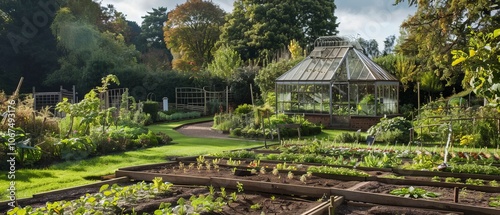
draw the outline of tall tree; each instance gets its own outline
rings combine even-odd
[[[164,34],[163,29],[168,19],[167,8],[163,7],[153,8],[153,12],[147,12],[147,15],[143,16],[143,21],[141,25],[141,32],[139,36],[139,40],[135,43],[138,50],[142,52],[142,62],[146,64],[151,70],[167,70],[171,68],[172,56],[171,52],[166,46],[163,34]]]
[[[129,71],[130,68],[137,66],[138,53],[132,45],[127,45],[124,38],[121,34],[117,34],[107,31],[101,32],[96,25],[88,22],[86,18],[77,17],[72,12],[71,8],[65,7],[59,10],[51,26],[53,34],[56,36],[59,48],[63,54],[59,60],[60,68],[49,75],[45,83],[49,85],[55,85],[65,83],[75,83],[79,92],[86,92],[99,83],[100,79],[108,74],[116,74],[120,77],[125,75],[129,76],[133,74],[124,74],[124,71]]]
[[[396,39],[395,35],[389,35],[384,41],[384,48],[382,52],[382,55],[388,55],[393,53],[396,40]]]
[[[137,47],[140,51],[144,51],[151,48],[160,49],[166,49],[166,45],[164,39],[163,33],[163,28],[168,20],[167,9],[166,7],[161,7],[157,8],[153,8],[152,12],[147,11],[147,15],[143,16],[143,21],[141,25],[141,32],[140,36],[144,43],[141,43],[141,47]]]
[[[241,58],[239,54],[233,49],[223,44],[214,54],[214,59],[208,66],[208,70],[213,74],[225,80],[228,85],[231,81],[235,78],[237,70],[242,64]]]
[[[378,42],[374,39],[366,40],[360,37],[360,38],[357,39],[357,41],[360,45],[364,54],[369,57],[372,58],[378,57],[380,54],[380,52],[378,46]]]
[[[18,83],[21,76],[25,78],[21,90],[24,92],[31,92],[31,88],[35,87],[39,90],[45,90],[48,88],[42,89],[41,81],[52,71],[58,68],[57,57],[56,41],[50,30],[50,24],[52,21],[55,13],[62,3],[62,1],[47,1],[26,0],[22,1],[0,1],[0,90],[4,90],[8,93],[13,92]]]
[[[472,89],[477,94],[485,98],[500,111],[500,32],[500,28],[488,33],[476,32],[471,32],[468,49],[462,50],[455,50],[452,52],[454,60],[452,64],[453,66],[462,65],[466,73],[463,82],[464,87]]]
[[[294,39],[298,41],[301,46],[309,50],[312,46],[315,39],[321,36],[337,34],[338,21],[334,14],[336,7],[333,0],[272,0],[268,1],[252,0],[235,0],[233,12],[226,17],[227,21],[223,28],[220,43],[227,44],[236,50],[241,54],[243,60],[254,59],[270,59],[281,50],[288,45],[289,41]]]
[[[451,50],[456,49],[464,50],[468,43],[467,32],[471,29],[478,32],[490,32],[496,27],[500,25],[500,15],[497,11],[500,7],[497,0],[493,1],[489,0],[465,0],[461,1],[449,0],[436,0],[432,1],[426,0],[422,1],[410,0],[408,2],[410,6],[417,5],[417,12],[402,23],[402,27],[407,34],[402,43],[398,46],[398,50],[405,55],[416,56],[420,62],[419,67],[420,73],[432,72],[442,79],[447,81],[447,85],[456,84],[463,75],[463,70],[459,67],[450,67],[452,60]],[[402,0],[397,0],[396,3],[405,2]]]
[[[217,5],[210,1],[196,0],[187,0],[187,2],[178,6],[168,14],[168,20],[164,29],[164,36],[167,46],[174,54],[173,68],[184,70],[197,70],[209,63],[212,59],[212,50],[221,33],[220,28],[224,23],[225,12]]]

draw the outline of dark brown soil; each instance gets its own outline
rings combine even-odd
[[[293,175],[293,178],[289,177],[288,173],[280,173],[276,175],[272,174],[272,172],[267,172],[264,174],[251,174],[247,176],[237,176],[232,172],[232,168],[226,167],[221,167],[216,170],[214,169],[208,170],[204,167],[203,169],[199,170],[194,166],[191,170],[186,163],[185,165],[185,169],[181,170],[179,169],[179,165],[169,165],[162,168],[158,168],[149,170],[145,170],[145,172],[159,173],[164,174],[179,174],[192,176],[215,177],[219,177],[257,181],[279,183],[325,187],[329,187],[340,188],[342,189],[351,187],[360,182],[358,181],[342,181],[338,180],[326,179],[314,176],[309,177],[304,181],[300,181],[301,175]]]
[[[385,206],[368,204],[358,203],[353,203],[349,202],[349,203],[340,205],[335,211],[335,214],[340,215],[402,215],[400,214],[409,215],[455,215],[459,213],[455,213],[446,211],[441,211],[421,209],[409,208],[401,207]]]

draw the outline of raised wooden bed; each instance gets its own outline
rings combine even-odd
[[[394,206],[441,210],[463,212],[473,214],[500,214],[500,210],[492,208],[481,207],[468,205],[419,199],[411,199],[384,194],[363,192],[359,191],[333,188],[315,187],[308,186],[265,182],[252,181],[241,179],[234,179],[215,177],[197,177],[168,174],[162,174],[130,171],[124,170],[118,170],[116,173],[117,176],[126,176],[133,179],[149,181],[156,177],[161,177],[166,181],[177,183],[199,185],[210,185],[218,187],[225,187],[229,189],[237,189],[237,183],[243,183],[245,190],[285,195],[291,195],[315,197],[332,196],[343,196],[346,201],[355,201]]]

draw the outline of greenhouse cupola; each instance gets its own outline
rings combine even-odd
[[[364,54],[358,42],[344,37],[332,36],[319,37],[315,42],[313,51],[303,60],[288,71],[276,79],[277,112],[288,114],[304,114],[311,122],[320,123],[326,126],[359,129],[366,129],[379,122],[380,118],[384,116],[396,115],[398,111],[399,81],[391,74],[383,69]]]

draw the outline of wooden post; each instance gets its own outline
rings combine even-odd
[[[335,210],[338,206],[342,204],[344,200],[344,197],[342,196],[330,196],[330,200],[329,215],[333,215],[335,214]]]
[[[17,87],[14,93],[13,94],[11,99],[13,100],[17,98],[21,87],[22,83],[24,79],[24,77],[21,77]]]
[[[252,84],[250,84],[251,97],[252,105],[253,107],[254,105],[254,98]]]
[[[226,88],[226,113],[229,113],[229,89],[227,85]]]
[[[458,187],[454,187],[454,202],[457,203],[458,203],[459,195],[459,188]]]

